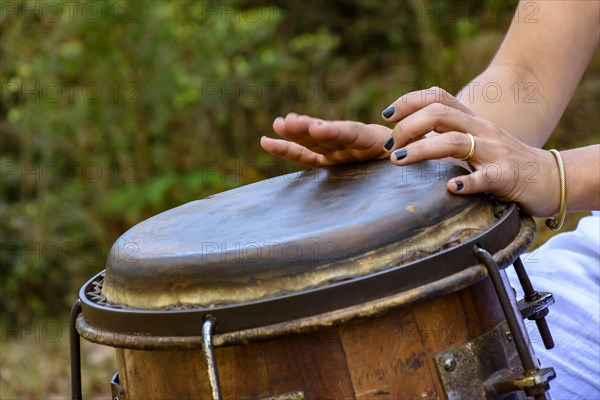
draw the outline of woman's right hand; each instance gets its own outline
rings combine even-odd
[[[392,130],[384,126],[373,124],[369,125],[352,121],[327,121],[304,115],[290,113],[285,118],[279,117],[273,122],[273,129],[284,139],[275,139],[264,136],[260,139],[262,148],[273,155],[314,167],[331,165],[355,161],[362,161],[387,157],[390,155],[382,148],[391,135]]]

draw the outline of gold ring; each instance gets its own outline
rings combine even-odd
[[[472,134],[468,133],[465,134],[468,135],[468,136],[470,140],[470,149],[466,156],[462,158],[459,159],[462,161],[466,161],[470,159],[473,155],[475,151],[475,139]]]

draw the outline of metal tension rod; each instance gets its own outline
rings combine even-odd
[[[536,366],[529,350],[528,345],[520,328],[517,317],[513,311],[509,296],[503,288],[505,287],[496,264],[489,252],[482,248],[475,246],[475,256],[485,265],[494,286],[501,306],[505,316],[520,359],[525,372],[534,370]]]
[[[76,322],[77,318],[82,311],[80,299],[77,299],[74,303],[71,310],[70,317],[69,331],[70,339],[71,378],[71,398],[74,400],[82,400],[81,368],[80,347],[80,336],[76,329]]]
[[[504,392],[519,389],[524,390],[526,395],[534,397],[535,400],[545,400],[550,398],[548,392],[549,388],[548,381],[552,379],[556,376],[553,368],[545,368],[541,369],[536,366],[523,332],[520,328],[519,321],[520,316],[516,314],[506,290],[498,267],[490,253],[484,249],[476,245],[474,248],[474,252],[477,259],[484,264],[491,279],[504,314],[518,354],[522,364],[524,373],[522,378],[515,377],[516,379],[503,382],[499,382],[500,392]]]
[[[205,320],[202,326],[202,334],[203,340],[202,347],[204,352],[204,356],[207,367],[208,376],[212,397],[213,400],[221,400],[222,396],[221,391],[218,374],[212,338],[216,324],[216,319],[209,316]]]

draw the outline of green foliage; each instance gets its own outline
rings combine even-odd
[[[305,95],[311,82],[306,74],[311,54],[317,54],[324,65],[338,41],[325,28],[293,39],[290,51],[286,40],[277,39],[277,30],[284,23],[281,10],[270,5],[248,7],[238,3],[221,4],[195,1],[109,2],[65,3],[17,1],[2,9],[2,153],[2,226],[0,309],[25,320],[32,315],[61,312],[75,297],[77,288],[94,272],[102,268],[107,250],[120,233],[140,220],[181,203],[248,182],[246,178],[229,180],[211,172],[230,162],[238,164],[257,159],[259,136],[268,129],[267,121],[286,104],[280,87],[285,83]]]
[[[0,10],[0,81],[2,88],[0,103],[0,172],[2,176],[0,199],[0,309],[3,315],[26,320],[34,315],[65,313],[83,282],[103,267],[108,249],[123,231],[145,218],[172,207],[229,188],[297,168],[264,154],[257,143],[261,135],[270,134],[273,117],[293,111],[321,116],[379,122],[379,112],[401,94],[434,84],[454,88],[463,84],[486,65],[498,42],[488,45],[486,54],[480,54],[479,37],[506,30],[515,3],[445,1],[415,2],[354,0],[345,2],[195,1],[103,1],[61,2],[19,0],[2,3]],[[495,20],[486,17],[489,5],[494,4]]]

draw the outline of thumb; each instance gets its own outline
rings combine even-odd
[[[456,177],[453,178],[448,181],[447,187],[449,191],[455,194],[462,194],[460,195],[479,193],[487,191],[490,191],[489,182],[485,178],[482,171],[478,170],[470,174]]]

